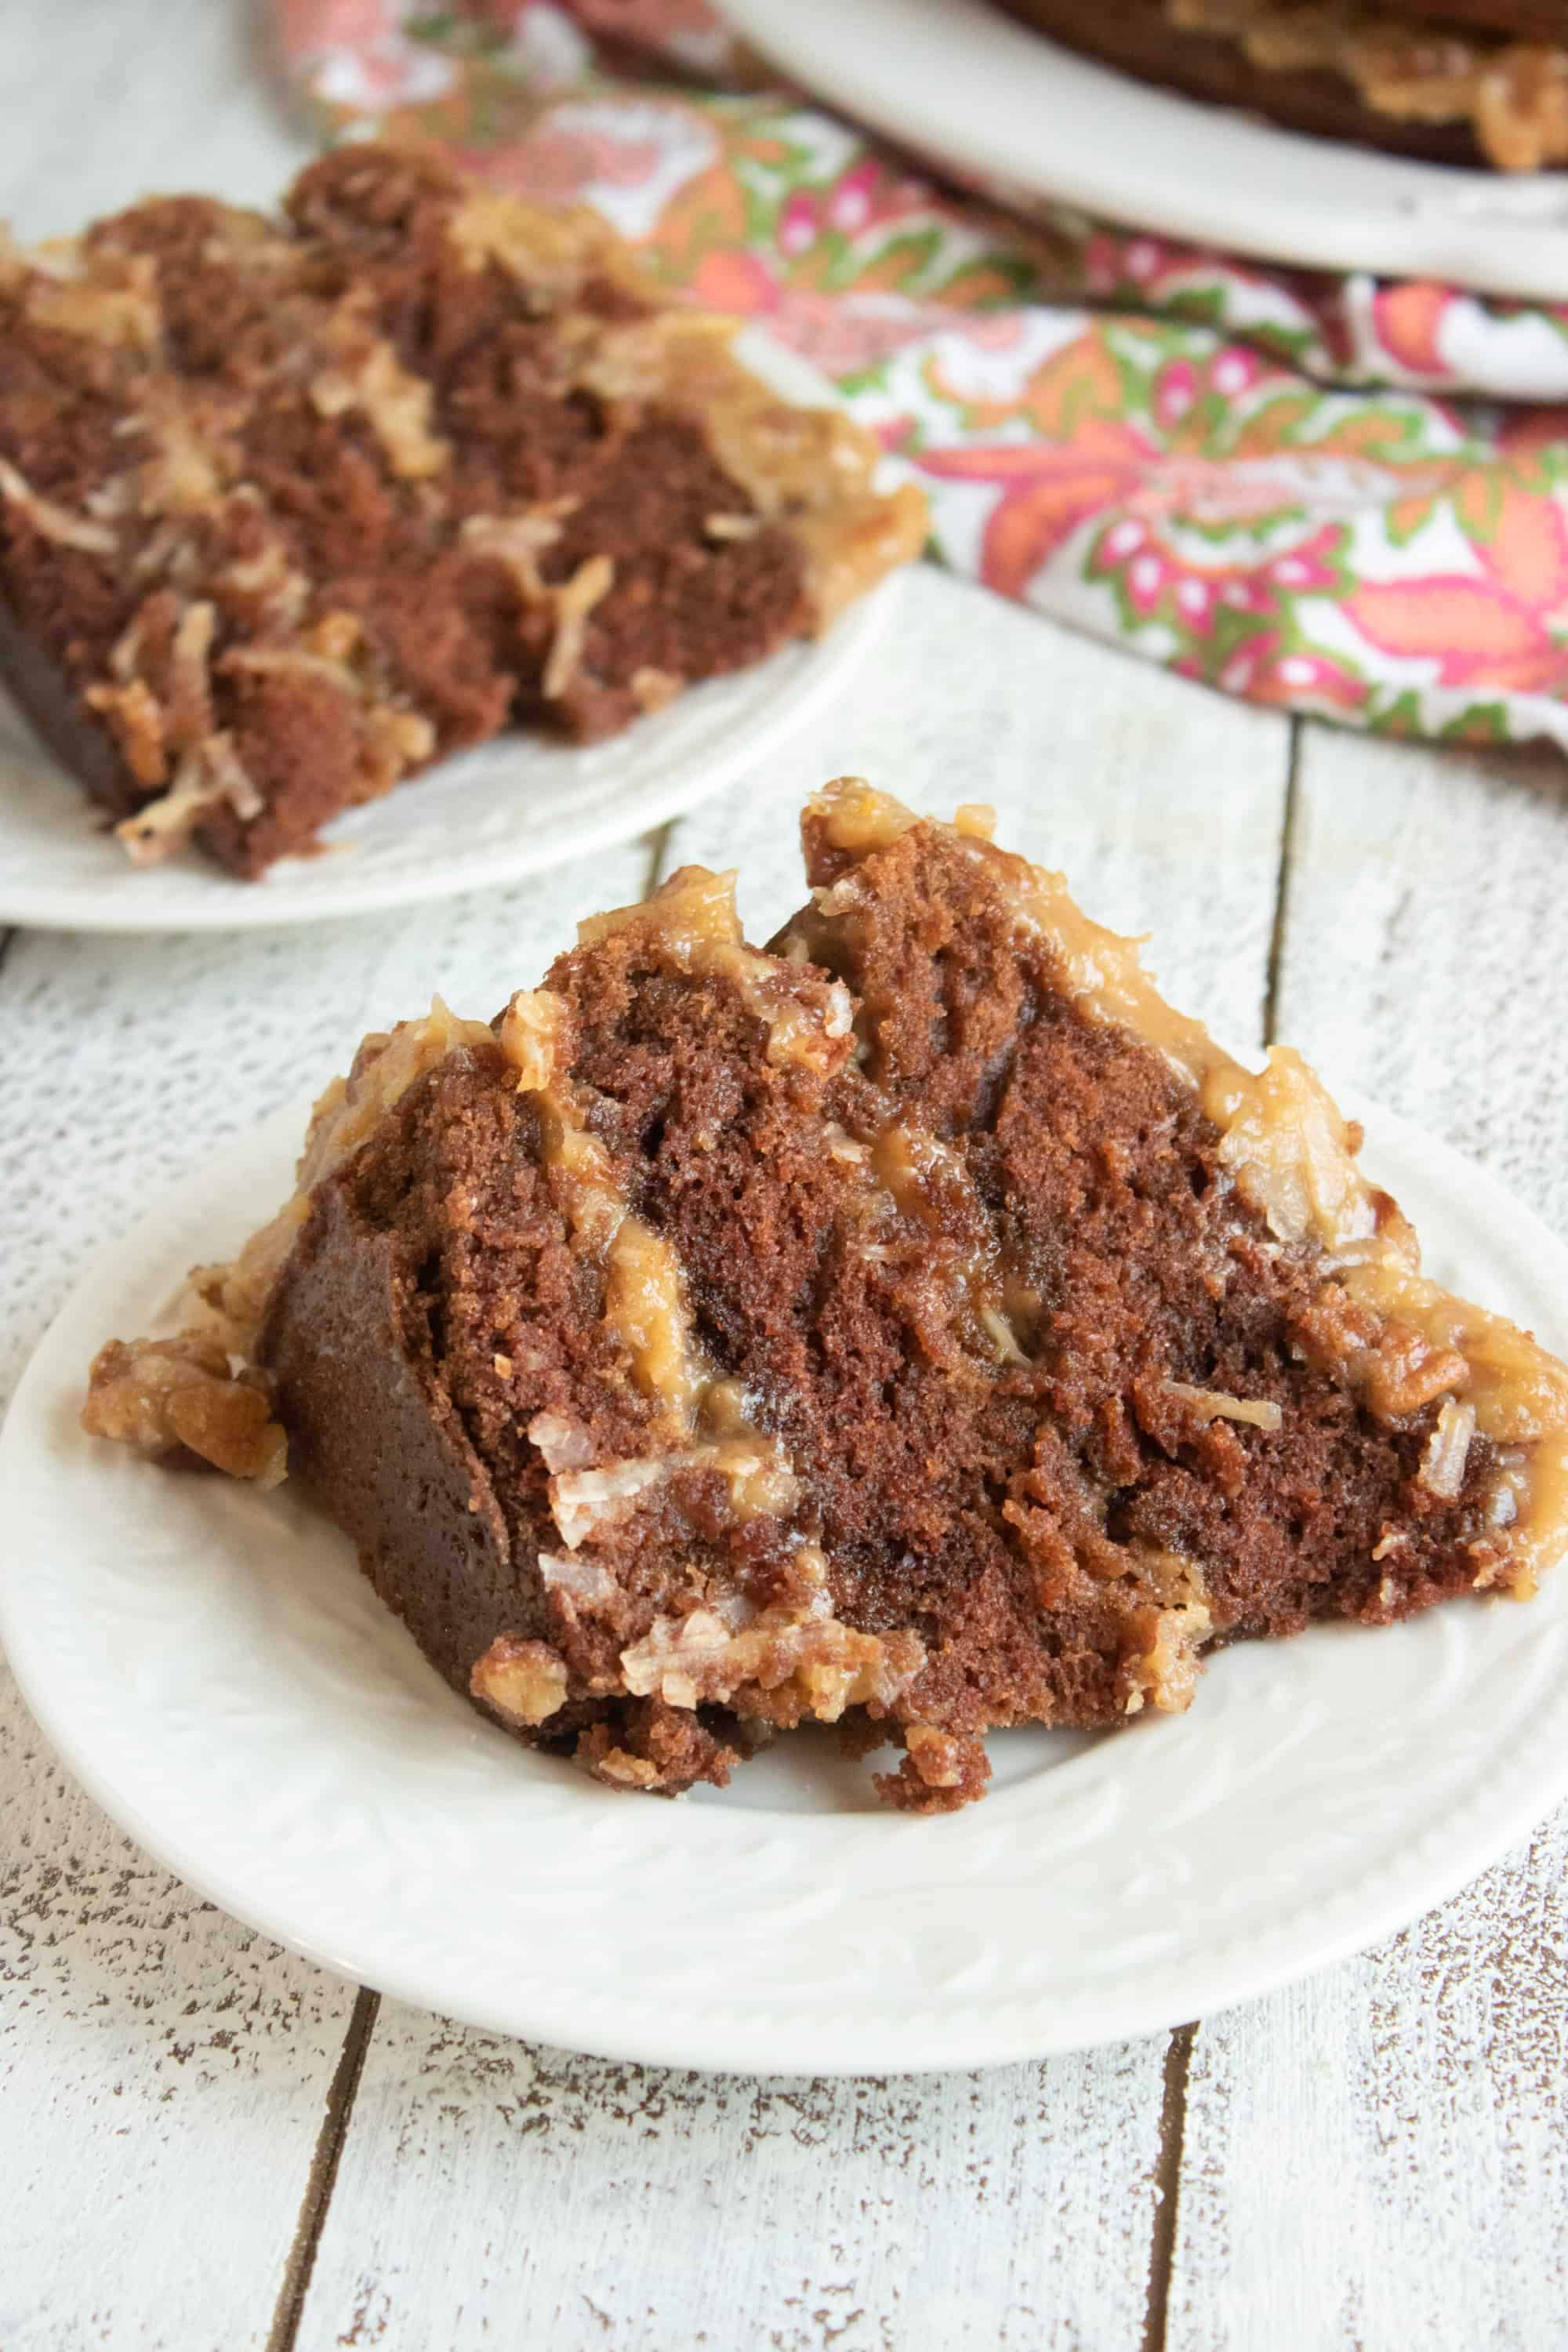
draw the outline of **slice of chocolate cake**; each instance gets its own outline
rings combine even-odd
[[[1526,1335],[1424,1279],[1409,1224],[1354,1164],[1355,1137],[1300,1058],[1279,1050],[1254,1075],[1157,996],[1131,946],[1084,918],[1060,881],[992,845],[983,811],[939,825],[847,780],[816,799],[804,820],[812,900],[764,953],[742,941],[730,877],[683,868],[648,903],[585,923],[577,946],[488,1027],[434,1013],[373,1039],[316,1110],[294,1197],[233,1266],[204,1275],[206,1330],[101,1356],[85,1413],[89,1429],[275,1478],[282,1447],[441,1674],[511,1729],[620,1785],[671,1791],[725,1775],[764,1733],[814,1717],[906,1753],[880,1787],[900,1806],[945,1810],[981,1791],[987,1729],[1026,1722],[1098,1727],[1188,1704],[1206,1649],[1339,1616],[1380,1625],[1447,1599],[1529,1591],[1568,1538],[1568,1375]]]
[[[191,836],[241,877],[311,845],[321,824],[441,757],[516,724],[581,742],[619,730],[697,681],[745,667],[830,623],[844,604],[921,546],[925,508],[918,489],[876,490],[877,443],[839,412],[785,404],[731,354],[733,322],[672,304],[631,251],[590,213],[548,211],[475,188],[436,158],[353,145],[308,168],[289,193],[281,223],[196,196],[155,199],[32,254],[0,240],[0,677],[88,793],[111,811],[133,862],[159,859]]]
[[[1053,39],[1140,79],[1202,100],[1258,112],[1290,129],[1438,162],[1530,172],[1568,163],[1568,25],[1559,0],[996,0],[996,5]]]

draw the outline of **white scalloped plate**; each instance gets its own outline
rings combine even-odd
[[[139,1843],[224,1908],[318,1961],[415,2003],[490,2028],[620,2058],[700,2067],[824,2074],[975,2066],[1145,2032],[1259,1992],[1368,1944],[1452,1892],[1521,1836],[1568,1788],[1568,1570],[1548,1579],[1538,1601],[1458,1603],[1393,1629],[1333,1628],[1220,1655],[1184,1717],[1145,1717],[1108,1738],[1015,1732],[992,1738],[996,1783],[978,1808],[929,1822],[886,1813],[823,1734],[786,1738],[720,1791],[667,1803],[619,1794],[512,1743],[450,1693],[358,1573],[349,1546],[287,1486],[268,1496],[211,1476],[173,1475],[81,1435],[76,1423],[84,1370],[103,1338],[153,1328],[191,1262],[226,1255],[286,1190],[305,1112],[291,1109],[174,1193],[89,1273],[33,1359],[0,1438],[0,1633],[34,1714],[79,1781]],[[1368,1108],[1366,1158],[1425,1232],[1431,1271],[1568,1345],[1568,1252],[1491,1179],[1398,1118]]]
[[[221,930],[317,921],[425,901],[518,880],[656,827],[734,781],[847,684],[880,629],[897,589],[892,580],[850,607],[822,639],[790,646],[754,668],[701,685],[606,742],[576,750],[513,732],[458,757],[325,829],[326,854],[280,860],[258,883],[242,884],[191,848],[153,868],[132,869],[100,815],[0,695],[0,922],[107,931]],[[805,406],[835,404],[838,396],[824,376],[757,329],[736,337],[735,353],[780,396]]]
[[[1032,199],[1061,202],[1167,236],[1315,267],[1437,279],[1487,293],[1562,299],[1568,287],[1568,173],[1511,176],[1429,163],[1289,131],[1241,112],[1184,99],[1077,56],[974,0],[720,0],[736,28],[794,79],[878,129],[1026,208]]]

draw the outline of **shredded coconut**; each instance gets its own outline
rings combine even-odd
[[[0,458],[0,494],[20,509],[42,536],[58,543],[92,553],[112,554],[118,547],[117,534],[105,525],[78,515],[34,491],[20,472],[8,461]]]
[[[1247,1400],[1168,1378],[1161,1384],[1164,1393],[1182,1403],[1194,1418],[1205,1424],[1217,1417],[1249,1425],[1272,1433],[1282,1427],[1282,1412],[1277,1403],[1265,1400]]]
[[[1439,1408],[1436,1423],[1424,1450],[1418,1475],[1419,1484],[1444,1500],[1456,1500],[1463,1487],[1469,1449],[1478,1421],[1474,1404],[1449,1397]]]

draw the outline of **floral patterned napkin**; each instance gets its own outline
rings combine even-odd
[[[914,175],[908,162],[775,85],[735,47],[701,0],[277,0],[277,34],[289,75],[329,137],[380,130],[439,141],[493,184],[539,199],[591,203],[692,300],[753,317],[836,380],[852,408],[929,492],[935,549],[951,566],[1061,620],[1233,694],[1391,734],[1492,741],[1568,738],[1568,307],[1487,299],[1443,287],[1265,267],[1055,212],[1027,226]]]

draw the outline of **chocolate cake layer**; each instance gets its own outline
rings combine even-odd
[[[1549,0],[1116,0],[1093,7],[1082,0],[996,0],[996,5],[1052,39],[1139,79],[1199,99],[1259,114],[1293,130],[1436,162],[1527,171],[1568,163],[1568,27]]]
[[[1086,920],[1056,878],[994,847],[976,812],[938,826],[848,782],[820,797],[805,821],[812,900],[763,954],[741,939],[729,878],[686,868],[646,905],[584,924],[579,945],[488,1027],[434,1014],[371,1041],[318,1112],[294,1201],[207,1290],[224,1336],[269,1384],[290,1459],[439,1670],[510,1728],[622,1785],[669,1790],[725,1775],[762,1737],[810,1717],[841,1722],[856,1748],[899,1742],[905,1759],[879,1785],[895,1804],[945,1810],[984,1788],[985,1732],[1024,1721],[1100,1728],[1187,1704],[1211,1646],[1346,1617],[1372,1625],[1499,1587],[1525,1591],[1568,1534],[1568,1376],[1521,1333],[1425,1281],[1405,1219],[1354,1167],[1354,1136],[1295,1055],[1248,1073],[1157,997],[1130,946]],[[133,1411],[135,1355],[117,1347],[99,1369],[88,1424],[158,1450],[205,1446],[185,1381],[179,1424]]]
[[[1461,28],[1498,34],[1510,39],[1555,47],[1568,40],[1568,10],[1562,0],[1377,0],[1381,11],[1426,27]]]
[[[838,412],[786,406],[730,355],[731,323],[671,304],[631,253],[592,215],[546,211],[480,191],[431,156],[353,145],[309,167],[289,194],[282,223],[199,197],[156,198],[35,254],[0,242],[0,675],[89,793],[111,811],[133,861],[161,857],[190,836],[245,877],[313,843],[322,824],[441,757],[515,724],[584,741],[623,729],[695,681],[754,664],[788,639],[828,625],[845,603],[921,546],[924,509],[919,491],[876,492],[877,445]]]
[[[1294,1633],[1323,1615],[1376,1623],[1492,1588],[1529,1589],[1568,1532],[1568,1377],[1521,1333],[1425,1282],[1400,1209],[1356,1171],[1353,1136],[1299,1059],[1280,1050],[1254,1076],[1153,994],[1132,948],[1084,919],[1058,879],[994,848],[978,811],[936,826],[849,782],[805,814],[811,901],[763,953],[740,936],[731,879],[689,867],[646,904],[584,924],[579,945],[488,1026],[434,1013],[374,1038],[318,1107],[294,1196],[233,1265],[206,1273],[203,1331],[102,1351],[86,1424],[154,1454],[179,1450],[270,1483],[289,1456],[441,1674],[523,1738],[571,1754],[610,1783],[669,1791],[728,1773],[763,1737],[814,1716],[906,1754],[883,1792],[921,1812],[962,1803],[986,1784],[985,1730],[1024,1721],[1101,1727],[1185,1705],[1213,1643]]]

